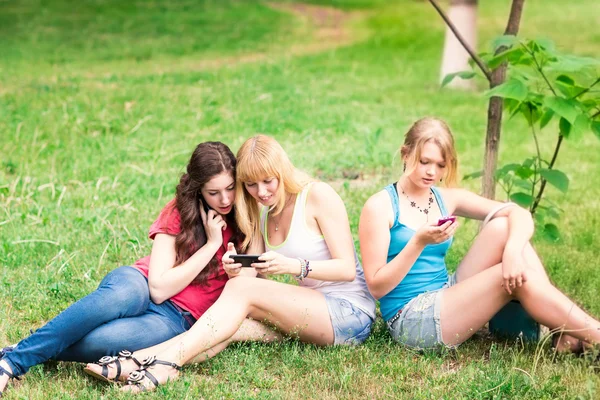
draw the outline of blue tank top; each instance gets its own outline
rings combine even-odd
[[[426,246],[401,282],[391,291],[380,299],[380,308],[383,317],[386,321],[390,319],[411,300],[422,293],[440,289],[449,280],[445,262],[445,256],[452,243],[452,237],[445,242]],[[394,223],[390,230],[390,243],[387,258],[388,263],[402,251],[408,242],[415,234],[414,230],[399,222],[400,217],[398,193],[394,185],[390,184],[384,188],[390,196],[394,215]],[[431,187],[432,191],[440,208],[442,215],[446,216],[447,212],[441,196],[437,188]]]

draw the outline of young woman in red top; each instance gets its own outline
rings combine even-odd
[[[154,240],[151,255],[137,261],[132,267],[126,266],[115,269],[106,276],[95,291],[72,305],[42,327],[13,347],[3,349],[0,362],[0,395],[10,378],[23,375],[33,366],[51,359],[66,361],[90,362],[108,354],[98,364],[88,365],[86,372],[106,380],[126,379],[120,365],[127,362],[140,366],[141,362],[124,349],[134,351],[164,342],[188,330],[193,324],[218,298],[228,278],[220,263],[228,242],[239,243],[241,238],[232,212],[235,194],[235,157],[227,146],[219,142],[205,142],[197,146],[177,187],[175,199],[168,203],[150,228],[149,237]]]

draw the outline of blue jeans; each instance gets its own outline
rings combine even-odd
[[[19,342],[15,349],[4,357],[16,376],[23,375],[33,366],[51,359],[62,361],[93,362],[105,355],[115,355],[122,349],[134,351],[161,343],[188,330],[194,321],[190,314],[184,311],[180,312],[169,300],[157,305],[150,300],[147,278],[135,268],[125,266],[116,269],[107,274],[95,291],[73,304],[30,336]]]

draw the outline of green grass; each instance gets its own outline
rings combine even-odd
[[[92,290],[107,272],[149,253],[148,227],[172,193],[194,145],[203,140],[222,140],[236,150],[247,137],[261,131],[278,138],[297,166],[335,185],[346,202],[355,238],[359,212],[367,198],[400,173],[396,153],[409,123],[426,114],[446,118],[454,130],[463,174],[481,168],[487,104],[481,94],[440,90],[437,82],[444,26],[426,1],[310,1],[315,4],[340,6],[350,16],[344,23],[348,40],[335,48],[335,40],[314,38],[316,30],[306,19],[268,7],[266,3],[238,1],[114,2],[22,1],[0,2],[0,264],[0,338],[4,344],[16,341]],[[233,347],[206,364],[187,368],[182,379],[149,396],[155,398],[502,398],[596,398],[600,392],[599,371],[584,360],[567,357],[554,358],[549,350],[477,337],[452,354],[415,354],[391,342],[380,319],[374,333],[363,347],[320,349],[290,341],[277,345],[246,344]],[[590,134],[576,142],[566,141],[557,164],[572,178],[568,195],[550,189],[547,195],[564,209],[560,225],[563,240],[552,244],[536,238],[536,246],[555,283],[595,316],[600,315],[598,262],[600,195],[600,142]],[[521,35],[551,37],[563,51],[596,56],[599,33],[593,27],[600,7],[591,0],[566,5],[556,0],[526,3]],[[20,387],[7,389],[6,398],[114,398],[119,392],[85,378],[79,365],[60,363],[34,367]],[[520,161],[533,151],[533,142],[518,119],[504,122],[500,162]],[[495,0],[480,3],[480,49],[488,49],[490,40],[503,30],[508,9],[506,2]],[[464,223],[448,259],[453,269],[477,231],[475,223]],[[542,136],[544,152],[551,149],[556,127],[548,126]],[[478,191],[479,182],[467,181],[464,185]],[[329,40],[334,44],[327,49],[315,45]],[[360,185],[349,181],[359,175]]]

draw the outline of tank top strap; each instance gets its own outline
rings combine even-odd
[[[448,216],[448,213],[444,202],[441,193],[437,187],[432,186],[431,189],[433,193],[440,208],[440,210],[442,214],[442,216]]]
[[[314,183],[315,182],[310,182],[302,189],[300,193],[298,193],[294,211],[293,216],[292,224],[297,225],[303,226],[305,219],[305,211],[309,193]]]
[[[264,206],[261,206],[260,213],[260,230],[264,238],[266,234],[266,228],[265,223],[266,225],[266,219],[268,211],[268,207]]]
[[[399,223],[399,202],[396,185],[395,183],[386,186],[385,189],[390,197],[394,214],[394,226]]]

